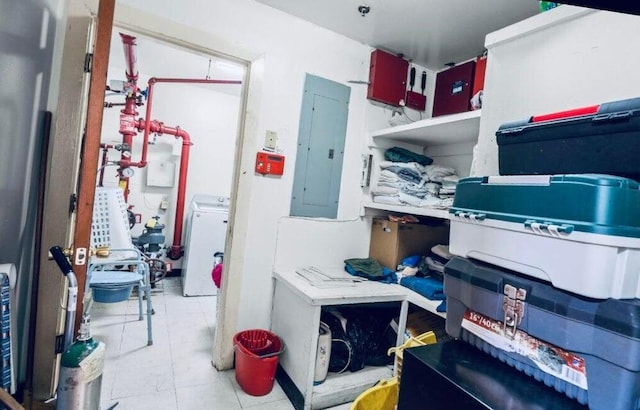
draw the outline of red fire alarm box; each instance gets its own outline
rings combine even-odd
[[[400,106],[400,101],[405,99],[406,86],[409,63],[402,58],[381,50],[374,50],[371,54],[368,91],[366,98],[394,106]]]
[[[470,61],[437,73],[432,117],[463,112],[471,110],[470,101],[472,96],[473,82],[475,70],[475,61]]]
[[[272,175],[283,175],[285,159],[283,155],[272,153],[259,151],[257,154],[256,159],[255,172],[265,175],[269,174]]]

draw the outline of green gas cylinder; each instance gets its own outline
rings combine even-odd
[[[56,410],[99,410],[102,378],[105,354],[105,344],[90,337],[90,319],[88,315],[83,315],[78,339],[66,349],[62,355],[56,405]]]

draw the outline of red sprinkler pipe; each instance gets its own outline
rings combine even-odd
[[[166,127],[161,122],[151,120],[151,116],[153,96],[153,88],[156,83],[229,84],[241,84],[241,81],[235,80],[184,79],[176,78],[157,78],[153,77],[149,80],[147,94],[147,103],[145,119],[135,120],[136,97],[138,90],[137,84],[138,74],[135,65],[136,61],[135,52],[135,37],[120,33],[123,43],[127,69],[126,74],[129,85],[125,102],[125,108],[121,111],[120,122],[120,132],[123,136],[123,145],[128,144],[124,147],[119,164],[120,184],[127,200],[129,178],[122,176],[122,169],[133,166],[141,168],[147,166],[147,155],[150,132],[162,133],[173,135],[183,140],[176,211],[176,218],[174,232],[174,241],[168,255],[171,259],[177,260],[182,256],[181,245],[186,184],[190,146],[192,145],[189,134],[177,127]],[[136,130],[144,131],[141,160],[137,162],[131,162],[131,151],[133,136],[137,134]]]
[[[148,80],[147,97],[145,119],[150,120],[151,116],[153,97],[153,91],[155,83],[169,83],[192,84],[241,84],[242,82],[238,80],[217,80],[197,79],[175,78],[159,78],[153,77]],[[147,155],[149,136],[150,132],[149,123],[144,129],[142,152],[141,158],[139,162],[132,162],[130,166],[145,167],[147,163]]]
[[[136,37],[121,33],[119,33],[122,39],[125,57],[126,67],[127,68],[125,73],[127,78],[130,82],[137,82],[138,77],[138,73],[136,67],[136,56],[135,51],[136,41]]]
[[[146,121],[140,118],[137,122],[138,130],[148,129],[152,132],[160,134],[168,134],[182,139],[182,145],[179,174],[178,190],[177,195],[175,217],[175,224],[173,236],[173,244],[168,253],[168,257],[174,260],[178,259],[182,256],[181,241],[182,236],[185,198],[190,149],[192,143],[188,133],[178,127],[169,127],[158,121]]]
[[[136,37],[120,33],[124,49],[126,68],[125,72],[128,82],[126,90],[125,108],[120,111],[120,132],[122,136],[123,145],[118,169],[120,186],[123,189],[125,201],[127,200],[129,191],[129,178],[124,176],[122,171],[131,166],[131,151],[133,144],[133,138],[137,133],[135,126],[135,118],[137,114],[136,107],[136,98],[138,90],[137,84],[138,74],[136,67],[136,58],[135,53],[136,41]]]

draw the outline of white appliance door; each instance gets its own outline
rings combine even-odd
[[[183,280],[183,296],[194,296],[217,295],[217,289],[212,279],[211,273],[214,266],[214,253],[219,252],[224,252],[227,228],[228,213],[226,209],[209,209],[205,210],[194,210],[189,221],[188,242],[188,247],[186,251],[185,265],[182,272]]]

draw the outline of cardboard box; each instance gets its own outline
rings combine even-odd
[[[434,225],[412,224],[393,222],[384,219],[374,218],[372,222],[372,226],[369,257],[389,268],[395,270],[400,261],[406,257],[412,255],[427,255],[433,246],[439,244],[449,244],[449,225]]]

